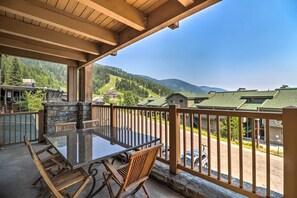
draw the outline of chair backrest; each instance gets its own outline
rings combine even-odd
[[[81,122],[83,123],[83,128],[89,128],[101,126],[100,125],[99,126],[100,122],[99,120],[89,120]]]
[[[160,143],[159,145],[153,146],[134,153],[131,155],[127,174],[125,180],[125,186],[127,186],[142,179],[148,178],[149,175],[152,169],[158,153],[158,151],[162,146]]]
[[[46,183],[50,190],[55,196],[55,197],[59,198],[63,198],[63,196],[56,188],[52,182],[49,176],[45,170],[40,160],[34,152],[33,155],[33,160],[37,168],[45,183]]]
[[[55,124],[55,132],[61,132],[68,131],[72,131],[76,130],[76,122],[66,122],[64,123],[59,123]]]

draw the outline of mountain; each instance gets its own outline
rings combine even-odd
[[[210,91],[222,92],[227,90],[221,88],[204,86],[197,86],[181,80],[177,79],[169,79],[159,80],[146,76],[142,76],[140,77],[145,78],[156,83],[158,83],[167,87],[175,91],[184,91],[201,94],[206,93],[207,93]]]

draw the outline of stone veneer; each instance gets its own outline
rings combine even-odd
[[[177,192],[178,192],[186,197],[195,198],[205,197],[224,198],[243,198],[246,196],[239,194],[227,189],[208,181],[183,171],[177,174],[170,173],[168,165],[158,161],[157,160],[151,173],[150,177],[166,185]],[[266,189],[262,187],[257,187],[257,192],[265,197]],[[283,198],[283,195],[273,191],[271,191],[271,197],[279,198]],[[244,182],[244,189],[251,189],[252,187],[251,183]],[[232,183],[239,186],[239,179],[232,178]],[[221,178],[227,181],[227,175],[223,174],[222,173]],[[218,172],[212,171],[212,175],[216,176]],[[208,171],[205,168],[204,171]]]
[[[45,133],[54,133],[55,131],[55,125],[56,123],[67,122],[77,122],[77,128],[82,128],[82,121],[91,119],[91,103],[83,102],[47,102],[49,103],[44,103],[44,115]]]

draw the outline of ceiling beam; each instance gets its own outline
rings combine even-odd
[[[58,57],[51,56],[34,52],[31,52],[23,50],[13,48],[2,46],[1,45],[0,52],[0,53],[13,56],[28,58],[34,59],[51,62],[63,64],[76,67],[77,65],[77,61],[69,60],[70,59],[65,59]]]
[[[184,7],[177,1],[173,1],[169,0],[149,14],[148,20],[147,29],[141,32],[134,30],[136,29],[129,28],[122,31],[119,40],[118,46],[114,47],[106,45],[102,45],[100,49],[100,55],[96,56],[90,55],[87,63],[80,63],[78,68],[84,67],[101,59],[118,51],[123,48],[128,46],[156,32],[171,25],[172,24],[200,11],[222,0],[196,0],[192,5],[188,7]]]
[[[54,31],[30,24],[25,23],[8,17],[0,16],[0,32],[2,32],[35,40],[43,42],[70,49],[88,53],[95,55],[99,55],[99,51],[98,46],[94,43],[80,39],[78,39],[68,35]]]
[[[36,1],[35,2],[28,0],[29,1],[19,0],[0,0],[0,9],[8,12],[22,16],[41,22],[63,29],[86,37],[114,46],[117,45],[116,39],[116,35],[112,32],[103,28],[93,25],[87,22],[82,22],[81,20],[77,20],[68,16],[69,15],[62,14],[58,11],[54,11],[50,9],[40,6],[41,4],[35,5]]]
[[[144,14],[134,7],[130,5],[124,1],[118,0],[107,0],[109,1],[103,0],[76,0],[79,2],[98,11],[99,12],[104,14],[112,18],[133,28],[139,31],[141,31],[145,29],[145,18]]]
[[[40,42],[20,37],[8,35],[1,33],[0,34],[0,45],[3,46],[10,47],[18,49],[45,54],[54,56],[64,58],[85,62],[87,61],[86,57],[83,53],[55,46],[49,44],[45,44]]]
[[[187,7],[193,4],[194,4],[194,0],[177,0],[185,7]]]

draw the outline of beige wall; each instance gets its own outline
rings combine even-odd
[[[187,98],[179,94],[175,94],[173,95],[168,98],[167,99],[168,105],[176,104],[180,105],[180,108],[187,108],[188,106],[188,102]],[[181,99],[184,102],[180,102]]]

